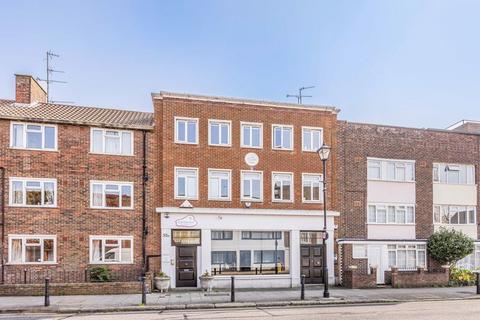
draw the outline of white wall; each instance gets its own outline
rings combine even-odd
[[[434,232],[438,231],[442,228],[452,229],[463,232],[465,234],[469,236],[475,240],[477,240],[477,224],[471,225],[461,225],[441,224],[435,224],[434,227]]]
[[[396,239],[400,240],[405,239],[415,239],[416,236],[415,231],[415,225],[406,225],[384,224],[369,224],[367,229],[368,231],[368,239]]]
[[[440,204],[453,205],[468,205],[477,206],[477,185],[453,185],[437,183],[433,183],[433,204],[442,205]]]
[[[367,203],[388,203],[397,204],[395,203],[404,204],[415,204],[415,182],[405,182],[383,181],[375,181],[369,180],[367,183]]]

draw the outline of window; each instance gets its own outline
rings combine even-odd
[[[209,120],[209,145],[222,146],[231,146],[231,122],[222,120]]]
[[[433,163],[433,181],[441,183],[450,184],[475,185],[475,169],[474,165],[449,164]]]
[[[293,150],[293,126],[281,125],[272,125],[272,136],[273,134],[272,143],[272,147],[273,149],[286,150]]]
[[[353,244],[352,255],[353,258],[356,259],[365,259],[368,257],[367,254],[367,245],[361,244]]]
[[[400,270],[414,270],[418,267],[426,267],[426,244],[418,244],[416,245],[388,245],[389,267],[396,267]]]
[[[175,198],[180,199],[198,199],[198,168],[175,168]]]
[[[208,187],[209,200],[231,200],[231,170],[226,170],[208,169],[209,178]]]
[[[474,206],[436,205],[434,205],[434,223],[439,224],[467,225],[465,224],[476,225],[476,207]]]
[[[282,238],[282,232],[280,231],[242,231],[241,236],[241,237],[244,241],[245,239],[252,240],[267,240],[276,239],[278,240]]]
[[[278,201],[293,202],[293,173],[272,173],[272,201]]]
[[[15,235],[13,236],[9,236],[9,263],[16,264],[56,263],[56,236],[47,236],[25,235]]]
[[[179,118],[175,117],[175,143],[192,144],[198,144],[198,119],[194,118]]]
[[[10,178],[10,206],[22,206],[55,207],[57,203],[56,188],[57,183],[55,179],[20,178]]]
[[[221,230],[219,231],[211,231],[211,240],[232,240],[233,238],[233,231],[229,231]]]
[[[302,127],[302,150],[304,151],[308,151],[315,152],[322,146],[323,142],[323,128]]]
[[[310,203],[308,202],[315,203],[319,203],[323,202],[323,194],[321,188],[323,188],[323,180],[322,175],[316,174],[302,174],[302,192],[303,202]]]
[[[373,159],[368,159],[367,168],[367,175],[369,180],[395,181],[404,182],[411,182],[415,181],[415,165],[414,161],[408,160],[395,160]]]
[[[290,266],[290,236],[288,231],[269,230],[259,231],[240,230],[232,231],[217,230],[212,232],[212,240],[229,240],[227,241],[211,241],[211,271],[213,275],[239,275],[244,274],[250,277],[272,274],[288,274]]]
[[[91,195],[91,208],[108,208],[131,209],[133,208],[133,183],[127,182],[118,182],[96,181],[91,181],[90,185]]]
[[[456,263],[456,267],[459,268],[465,269],[472,270],[472,271],[479,268],[480,266],[480,245],[476,244],[474,252],[460,260]]]
[[[10,146],[13,148],[44,150],[57,150],[57,127],[54,125],[34,124],[28,123],[19,123],[11,122]]]
[[[263,197],[263,173],[259,171],[241,171],[241,199],[244,201],[262,201]]]
[[[404,205],[382,204],[383,205],[375,204],[368,204],[368,223],[373,224],[411,224],[415,223],[415,209],[413,205]]]
[[[133,263],[133,237],[129,236],[128,237],[106,236],[90,236],[90,263],[94,264],[99,263]]]
[[[263,125],[260,123],[241,123],[241,147],[250,148],[262,148],[263,144]]]
[[[133,132],[129,131],[115,130],[109,129],[91,128],[91,152],[94,153],[106,154],[115,155],[133,155]]]

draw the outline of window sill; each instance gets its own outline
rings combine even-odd
[[[435,223],[434,221],[434,226],[442,226],[446,227],[463,226],[477,226],[477,223],[473,223],[459,224],[440,223]]]
[[[59,207],[57,205],[53,206],[47,206],[29,205],[21,205],[9,204],[9,207],[16,208],[30,208],[47,209],[55,209]]]
[[[220,147],[227,148],[231,148],[231,144],[210,144],[209,142],[208,146],[211,147]]]
[[[263,149],[263,146],[255,147],[257,146],[250,146],[242,145],[241,148],[246,149],[254,149],[259,150]]]
[[[59,152],[58,148],[56,149],[45,149],[27,148],[13,147],[9,147],[9,149],[16,150],[32,151],[49,152]]]
[[[89,262],[90,265],[130,265],[135,264],[132,262]]]
[[[247,202],[262,203],[263,201],[263,199],[253,199],[243,198],[242,197],[241,202]]]
[[[370,225],[388,226],[416,226],[416,223],[374,223],[368,222],[365,224]]]
[[[175,141],[175,144],[186,145],[198,145],[198,142],[193,143],[191,142],[187,142]]]
[[[459,184],[461,183],[455,184],[451,183],[439,182],[435,182],[434,180],[433,184],[436,185],[454,186],[476,186],[478,185],[474,183],[472,184]]]
[[[119,154],[109,153],[93,152],[89,152],[90,155],[94,155],[109,156],[116,156],[129,157],[133,157],[136,155],[134,154]]]
[[[198,197],[194,198],[188,197],[174,197],[174,200],[185,200],[194,201],[198,201],[199,199]]]
[[[128,208],[112,207],[89,207],[89,209],[94,210],[115,210],[132,211],[136,209],[132,208],[134,207]]]
[[[56,265],[59,263],[55,262],[17,262],[7,262],[6,265]]]
[[[367,178],[367,181],[384,182],[389,182],[402,183],[406,183],[406,184],[410,183],[415,184],[416,182],[415,180],[411,181],[405,181],[389,180],[377,179],[373,179]]]
[[[215,201],[226,202],[230,202],[232,201],[231,198],[208,198],[209,201]]]
[[[302,203],[307,204],[322,204],[325,202],[321,201],[311,201],[306,200],[302,201]]]
[[[272,147],[272,150],[279,151],[291,151],[295,150],[293,148],[289,149],[285,148],[276,148]]]
[[[272,203],[294,203],[294,201],[292,200],[272,200]]]

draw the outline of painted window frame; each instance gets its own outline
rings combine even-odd
[[[30,122],[26,122],[10,121],[10,148],[15,149],[23,150],[40,151],[58,151],[58,125],[54,124],[38,123]],[[28,131],[27,126],[30,125],[41,126],[42,148],[27,148],[27,132]],[[45,148],[45,127],[51,127],[55,129],[54,142],[54,148]],[[23,125],[23,132],[22,147],[14,146],[14,142],[13,138],[14,134],[14,125]]]
[[[390,264],[390,252],[395,252],[395,267],[397,267],[399,271],[408,271],[415,270],[420,267],[427,268],[428,261],[427,260],[427,244],[395,244],[387,244],[387,262],[390,268],[394,266]],[[411,268],[407,268],[408,262],[408,256],[407,251],[411,251],[415,250],[415,262],[416,266]],[[405,251],[405,268],[398,266],[398,251]],[[425,263],[423,266],[418,264],[419,260],[419,254],[423,254],[423,260]],[[395,246],[395,248],[391,247]],[[418,246],[422,246],[421,248]]]
[[[318,150],[322,145],[324,140],[323,133],[324,131],[322,127],[302,126],[302,151],[307,152],[317,152]],[[319,147],[318,148],[310,149],[305,149],[304,146],[304,135],[306,130],[310,130],[311,131],[310,134],[311,143],[310,147],[312,147],[313,143],[313,131],[319,131],[320,133]]]
[[[271,191],[272,202],[293,203],[294,201],[294,173],[292,172],[282,172],[272,171],[271,174],[271,179],[272,193]],[[281,184],[280,192],[281,198],[282,199],[275,199],[275,184],[277,180],[277,176],[289,176],[290,178],[290,199],[285,200],[283,196],[283,184],[282,179],[280,180]]]
[[[209,168],[208,171],[208,200],[217,201],[231,201],[232,189],[232,170],[230,169],[223,169]],[[215,173],[227,173],[228,175],[228,196],[226,197],[218,197],[216,198],[211,196],[211,190],[212,186],[210,182],[210,180]]]
[[[367,180],[370,181],[400,182],[401,183],[416,183],[415,169],[416,171],[416,161],[414,160],[397,159],[375,158],[371,157],[367,157]],[[375,167],[379,168],[380,178],[375,178],[371,177],[370,172],[370,168],[374,167],[373,164],[375,164]],[[398,179],[395,177],[397,174],[397,169],[401,168],[405,168],[405,179]],[[394,167],[394,178],[392,179],[388,177],[388,165],[393,163]],[[411,180],[407,179],[408,174],[407,167],[411,165]]]
[[[57,235],[38,235],[12,234],[8,234],[8,257],[7,264],[12,265],[48,265],[57,264]],[[25,261],[26,255],[25,257],[26,251],[26,239],[39,239],[41,243],[40,247],[41,249],[41,257],[43,260],[44,252],[44,240],[53,240],[53,261],[28,262]],[[18,239],[22,240],[22,262],[12,262],[12,251],[13,250],[12,245],[13,240],[17,240]]]
[[[135,131],[131,130],[111,129],[107,128],[92,127],[90,130],[90,153],[93,154],[111,155],[120,156],[134,156],[134,137]],[[119,132],[119,137],[120,153],[114,153],[106,152],[106,147],[107,131]],[[94,151],[94,131],[102,131],[102,152]],[[130,153],[122,153],[123,147],[123,143],[124,139],[123,136],[124,132],[130,134]]]
[[[114,181],[94,180],[90,180],[90,208],[93,209],[117,210],[134,210],[134,198],[135,200],[134,191],[134,182],[118,181]],[[118,185],[119,189],[119,204],[122,205],[122,195],[121,190],[123,186],[131,186],[131,205],[128,207],[123,206],[115,207],[106,207],[106,199],[105,186],[107,185]],[[102,185],[102,206],[94,206],[94,197],[93,186],[96,185]]]
[[[233,240],[233,230],[211,230],[211,240],[216,241],[228,241]],[[218,232],[222,234],[222,236],[223,237],[219,238],[213,236],[213,232]],[[228,233],[231,235],[229,237],[225,237],[225,234]]]
[[[175,116],[174,119],[174,142],[177,144],[181,144],[198,145],[199,143],[199,118],[183,117],[179,117]],[[186,140],[182,141],[178,139],[178,121],[186,121],[188,124],[188,121],[194,121],[196,125],[195,128],[195,142],[188,142],[188,125],[185,126],[185,136]]]
[[[220,147],[231,147],[232,145],[232,121],[228,120],[214,119],[208,119],[208,144],[209,146]],[[226,143],[222,143],[221,141],[223,137],[221,131],[222,133],[221,127],[219,127],[219,143],[217,144],[213,143],[212,140],[212,124],[225,125],[225,123],[228,127],[228,142]]]
[[[434,162],[432,165],[432,180],[434,184],[457,185],[463,185],[476,186],[475,171],[476,170],[475,165],[471,164],[449,163]],[[446,169],[452,167],[456,167],[460,170],[451,170],[454,171],[461,171],[462,167],[464,167],[465,173],[465,183],[460,183],[460,175],[459,178],[459,183],[450,183],[449,181],[448,174],[445,174],[444,181],[442,181],[440,168],[443,167],[445,168],[444,172],[451,171]],[[471,173],[470,180],[469,177],[470,172]]]
[[[51,178],[41,178],[9,177],[9,206],[14,207],[44,208],[56,208],[58,200],[57,183],[57,179]],[[42,205],[26,205],[26,188],[27,190],[26,183],[28,182],[40,182],[41,185],[40,188],[42,203]],[[45,182],[52,183],[54,184],[54,203],[49,205],[43,204],[44,200],[44,196],[45,188],[44,186]],[[22,182],[22,200],[23,198],[22,204],[17,204],[13,202],[14,198],[13,187],[13,182]]]
[[[352,244],[352,258],[355,259],[368,259],[368,245],[366,244]],[[360,251],[363,254],[359,254]]]
[[[89,264],[93,265],[114,264],[134,264],[134,236],[125,236],[103,235],[89,235]],[[119,261],[105,261],[105,240],[117,240],[119,244]],[[93,241],[100,240],[102,241],[102,261],[95,261],[91,258],[93,258]],[[130,254],[130,261],[122,261],[122,240],[130,240],[131,251]]]
[[[199,198],[199,169],[195,167],[176,167],[178,166],[174,167],[174,199],[185,200],[198,200]],[[178,183],[179,171],[182,171],[180,170],[191,171],[195,171],[196,184],[195,189],[196,187],[196,196],[194,197],[188,196],[186,191],[186,196],[179,196],[178,193]]]
[[[433,204],[433,221],[434,225],[451,226],[477,226],[477,207],[470,205],[453,205],[437,204]],[[457,208],[465,208],[466,216],[465,215],[466,223],[460,223],[460,214],[458,217],[458,223],[452,223],[452,208],[456,208],[458,213],[461,211]],[[469,213],[471,208],[474,211],[473,216],[474,220],[475,221],[471,222]],[[444,214],[447,213],[448,215],[448,223],[443,222]],[[436,215],[437,215],[436,211],[437,207],[439,210],[439,219],[437,223]],[[447,208],[446,212],[443,209]]]
[[[294,127],[293,125],[279,124],[272,124],[271,127],[271,134],[272,150],[276,150],[293,151],[294,149]],[[287,129],[286,128],[292,129],[291,130],[290,142],[291,148],[289,148],[283,147],[283,129]],[[275,128],[279,127],[282,131],[281,137],[282,141],[282,144],[281,142],[282,147],[275,147]]]
[[[410,204],[388,203],[367,203],[367,224],[376,225],[416,225],[416,208],[415,204]],[[385,211],[385,222],[378,222],[378,207],[382,207]],[[398,222],[398,218],[399,214],[398,212],[402,210],[402,206],[404,211],[405,223]],[[370,207],[375,206],[375,222],[370,221]],[[389,221],[389,209],[394,206],[394,222]],[[408,222],[408,208],[413,208],[413,222]]]
[[[253,170],[241,170],[240,185],[240,189],[241,201],[246,202],[263,202],[263,200],[264,194],[263,196],[264,182],[263,171]],[[244,194],[244,174],[248,174],[250,173],[254,173],[259,175],[260,177],[260,199],[256,199],[251,197],[245,197]]]
[[[302,173],[302,202],[305,203],[324,203],[323,194],[323,174],[315,173]],[[320,178],[319,195],[319,200],[307,200],[305,199],[304,188],[304,184],[306,180],[305,177],[318,177]]]
[[[251,122],[240,122],[240,144],[241,148],[264,149],[263,148],[263,123]],[[252,142],[253,141],[252,136],[252,127],[258,127],[259,129],[259,141],[260,145],[258,146],[249,145],[244,143],[244,126],[249,126],[250,128],[250,142]]]

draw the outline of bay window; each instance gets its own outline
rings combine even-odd
[[[90,181],[90,188],[91,192],[90,199],[92,208],[108,208],[131,209],[133,208],[133,183],[127,182],[120,182],[98,181]]]
[[[368,223],[373,224],[415,224],[415,209],[414,205],[408,205],[386,204],[368,204]]]
[[[57,190],[57,183],[56,179],[30,178],[10,178],[10,205],[13,206],[51,207],[55,207],[57,203],[56,188]]]
[[[415,181],[415,162],[412,160],[403,160],[383,159],[369,158],[367,161],[367,175],[369,180],[393,181],[404,182],[411,182]]]
[[[133,131],[115,130],[111,129],[91,128],[91,152],[96,153],[114,155],[133,155]]]
[[[19,235],[13,235],[8,237],[9,258],[8,261],[12,264],[17,264],[56,263],[56,236]]]
[[[90,263],[94,264],[111,263],[133,263],[133,237],[129,236],[125,237],[109,236],[90,236]]]
[[[475,165],[453,164],[433,163],[433,181],[439,183],[450,184],[475,185]]]
[[[23,123],[11,122],[10,145],[13,148],[27,149],[44,150],[48,150],[52,151],[57,150],[57,126],[53,125],[29,123]]]
[[[446,205],[434,205],[434,223],[439,224],[462,225],[476,225],[476,206],[468,206]]]

